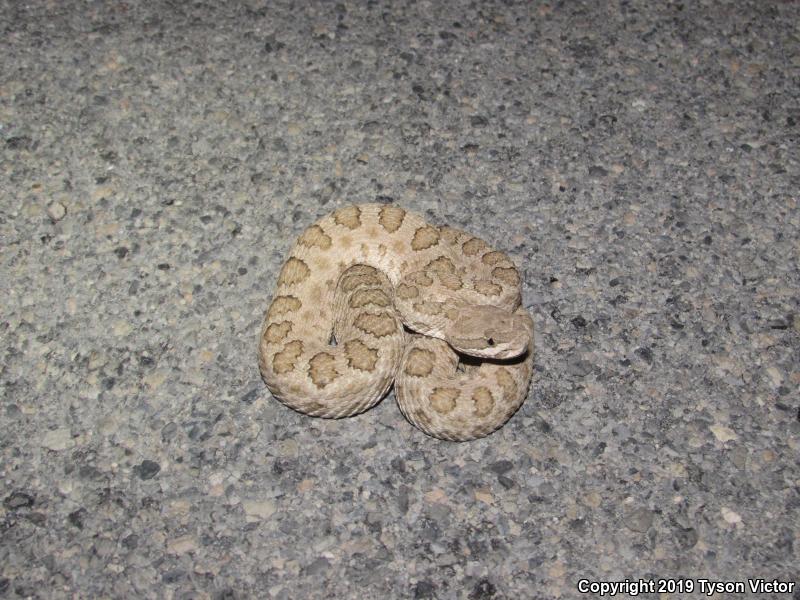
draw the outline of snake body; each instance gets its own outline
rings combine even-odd
[[[520,276],[509,257],[461,230],[429,224],[420,216],[391,204],[363,204],[343,207],[314,223],[298,238],[280,272],[275,293],[266,314],[259,338],[259,366],[263,378],[274,396],[289,407],[312,416],[336,418],[358,414],[377,404],[393,383],[400,410],[411,423],[429,435],[445,440],[462,441],[483,437],[502,426],[525,401],[532,373],[533,353],[533,321],[521,304]]]

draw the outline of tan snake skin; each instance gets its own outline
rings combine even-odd
[[[521,304],[520,275],[510,259],[481,240],[459,230],[428,224],[422,217],[394,205],[364,204],[343,207],[312,225],[298,238],[278,277],[277,288],[262,327],[259,340],[259,363],[261,374],[272,394],[287,406],[308,415],[333,418],[355,415],[374,406],[394,383],[398,405],[408,420],[427,434],[444,440],[463,441],[484,437],[503,425],[525,401],[532,373],[533,355],[533,321]]]

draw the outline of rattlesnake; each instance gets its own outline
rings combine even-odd
[[[307,415],[334,418],[355,415],[376,405],[394,382],[397,401],[406,419],[429,435],[446,440],[461,441],[483,437],[503,425],[525,401],[532,373],[533,353],[533,321],[521,304],[520,276],[510,259],[481,240],[456,229],[431,225],[418,215],[391,204],[365,204],[342,207],[309,227],[297,240],[278,277],[277,288],[262,327],[259,340],[259,368],[271,394],[288,406]]]

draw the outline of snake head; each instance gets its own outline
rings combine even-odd
[[[457,351],[474,357],[501,359],[513,358],[522,354],[528,349],[532,339],[532,322],[526,313],[513,313],[503,309],[488,305],[466,305],[454,308],[456,313],[445,330],[445,340]]]

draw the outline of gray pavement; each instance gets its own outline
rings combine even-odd
[[[12,598],[356,598],[519,599],[600,597],[579,591],[579,582],[650,581],[668,587],[645,598],[700,597],[701,580],[746,582],[751,577],[797,582],[800,553],[800,303],[799,245],[800,5],[796,2],[383,2],[97,2],[2,1],[0,18],[0,596]],[[350,420],[326,421],[298,415],[273,399],[258,376],[255,338],[291,239],[320,216],[346,203],[377,200],[424,213],[432,221],[465,229],[508,251],[524,272],[524,300],[536,322],[536,369],[528,401],[504,428],[484,440],[456,445],[428,438],[405,421],[390,395],[377,408]],[[729,597],[800,598],[795,592]]]

